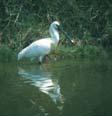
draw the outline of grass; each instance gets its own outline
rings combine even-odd
[[[102,57],[106,57],[107,55],[105,51],[102,47],[99,47],[91,45],[86,45],[84,46],[79,46],[67,47],[61,46],[58,48],[57,49],[55,52],[56,56],[58,57],[67,59],[68,58],[93,58]]]
[[[98,46],[97,48],[97,46],[89,45],[84,45],[84,46],[82,45],[80,46],[66,47],[62,45],[58,46],[56,50],[54,50],[56,51],[50,54],[51,60],[57,59],[61,60],[62,59],[70,59],[68,58],[74,59],[72,58],[76,59],[79,58],[77,59],[82,58],[96,58],[100,57],[104,58],[107,57],[107,54],[103,48]],[[16,56],[17,52],[16,54],[12,49],[5,45],[2,45],[0,48],[0,62],[12,62],[17,60],[17,54]]]
[[[1,47],[0,45],[0,62],[11,62],[16,60],[16,56],[14,52],[8,47],[6,45],[2,45]]]

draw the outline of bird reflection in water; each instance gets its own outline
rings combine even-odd
[[[64,102],[63,97],[60,91],[60,86],[58,82],[58,79],[52,77],[54,76],[50,73],[52,72],[47,71],[46,67],[47,69],[47,67],[33,65],[31,66],[27,65],[29,66],[24,66],[24,68],[22,67],[18,67],[18,72],[19,76],[24,78],[25,80],[25,82],[30,82],[31,84],[32,85],[33,85],[39,88],[40,91],[48,95],[56,105],[58,103],[63,104]],[[59,105],[59,109],[63,108],[62,107],[62,106],[60,107]]]

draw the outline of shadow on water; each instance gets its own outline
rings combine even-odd
[[[21,77],[27,80],[24,80],[25,83],[31,83],[29,84],[36,86],[34,87],[38,87],[40,91],[48,95],[56,105],[59,101],[60,103],[63,102],[62,97],[60,90],[60,86],[58,82],[58,79],[52,77],[52,73],[47,70],[47,67],[40,65],[42,66],[33,65],[31,66],[26,66],[25,68],[25,65],[23,69],[23,67],[18,67],[18,73],[20,76]]]
[[[49,100],[51,99],[54,105],[55,107],[56,105],[56,110],[60,111],[61,109],[62,111],[64,101],[63,98],[63,97],[60,90],[61,89],[58,81],[58,78],[54,77],[53,76],[49,69],[49,65],[25,65],[27,66],[23,65],[25,66],[18,66],[18,73],[19,77],[24,79],[24,83],[26,83],[34,86],[38,88],[36,89],[40,89],[38,90],[44,94],[44,96],[50,97],[49,98]],[[45,109],[42,105],[41,107],[42,111],[45,111]],[[48,102],[48,101],[44,101],[47,102]],[[33,104],[33,101],[32,102]],[[47,113],[46,114],[47,116]]]

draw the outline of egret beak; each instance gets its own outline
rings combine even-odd
[[[60,28],[60,29],[62,32],[66,37],[67,41],[69,41],[70,44],[73,44],[71,37],[67,34],[67,31],[66,33],[61,25]]]

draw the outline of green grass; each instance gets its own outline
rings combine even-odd
[[[6,45],[2,45],[1,47],[0,45],[0,62],[11,62],[16,60],[16,56],[14,52],[8,47]]]
[[[50,54],[51,60],[55,59],[55,58],[60,60],[63,59],[70,59],[68,58],[72,59],[75,58],[73,59],[86,58],[94,58],[92,59],[100,57],[104,58],[107,57],[107,54],[103,48],[91,45],[87,45],[83,46],[83,45],[80,46],[66,47],[62,45],[61,45],[59,46],[58,46],[56,50],[54,50],[56,51]],[[5,45],[2,45],[0,48],[0,62],[10,62],[17,61],[17,54],[16,56],[17,52],[16,54],[12,49]]]
[[[104,49],[103,48],[91,45],[86,45],[84,46],[77,46],[69,47],[59,46],[55,52],[56,56],[62,58],[66,58],[64,59],[69,58],[93,58],[102,57],[106,57],[107,55]]]

